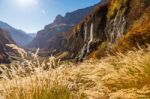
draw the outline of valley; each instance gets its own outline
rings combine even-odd
[[[4,22],[0,21],[0,93],[0,98],[5,99],[149,99],[150,97],[150,31],[150,0],[101,0],[100,2],[92,6],[66,13],[64,16],[60,15],[56,16],[53,22],[47,25],[41,30],[36,33],[38,34],[32,33],[28,34],[21,30],[13,27]]]

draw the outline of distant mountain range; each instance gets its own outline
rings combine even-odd
[[[28,44],[28,43],[32,41],[33,37],[29,35],[23,31],[15,28],[4,22],[0,21],[0,28],[2,28],[2,29],[7,31],[11,33],[10,34],[15,42],[20,46],[24,46]]]
[[[37,37],[36,36],[36,33],[28,33],[29,36],[33,38]]]

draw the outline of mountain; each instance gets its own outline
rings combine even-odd
[[[79,61],[84,59],[87,58],[100,58],[108,54],[109,53],[111,54],[119,51],[120,52],[126,52],[126,50],[132,50],[133,48],[146,47],[148,42],[149,44],[150,42],[150,13],[149,15],[150,7],[150,1],[148,0],[102,0],[101,3],[97,4],[94,10],[90,10],[91,13],[85,17],[84,17],[82,21],[73,21],[71,20],[76,20],[74,16],[80,16],[81,13],[75,14],[69,13],[71,14],[66,14],[65,17],[58,15],[53,23],[45,27],[45,29],[39,32],[32,44],[36,47],[44,48],[43,52],[47,53],[46,51],[50,51],[48,53],[47,55],[54,54],[59,57],[64,58],[71,59],[75,59]],[[70,16],[73,18],[68,18],[68,16]],[[66,21],[69,19],[71,21]],[[77,23],[79,24],[74,24],[72,23]]]
[[[29,36],[33,38],[37,37],[36,36],[36,33],[28,33]]]
[[[21,30],[16,29],[13,27],[9,25],[8,24],[1,21],[0,22],[0,28],[1,28],[9,32],[10,32],[11,35],[13,39],[18,45],[23,46],[28,44],[28,43],[34,38],[28,35],[28,34]]]
[[[64,53],[65,52],[66,52],[70,55],[65,55],[69,58],[75,58],[78,60],[82,60],[82,59],[90,57],[95,58],[101,58],[101,57],[106,55],[106,53],[113,53],[117,51],[122,52],[129,49],[133,49],[134,47],[138,48],[138,46],[145,47],[146,47],[146,43],[150,43],[150,12],[149,14],[150,8],[150,1],[148,0],[103,0],[102,3],[96,6],[95,10],[71,30],[67,32],[64,35],[64,39],[62,46],[64,46],[60,49],[56,49],[56,50],[60,50],[60,55]]]
[[[5,44],[15,44],[15,43],[12,39],[9,33],[9,32],[6,31],[0,28],[0,63],[9,63],[10,62],[9,57],[7,53],[9,51],[11,50],[7,48]]]
[[[36,38],[27,46],[30,47],[41,48],[48,49],[54,51],[56,49],[58,49],[62,47],[61,45],[62,45],[64,37],[63,34],[68,31],[81,21],[84,17],[88,15],[95,7],[96,6],[92,6],[90,7],[86,7],[88,8],[81,9],[71,12],[66,13],[66,15],[64,17],[60,15],[56,16],[56,17],[53,23],[50,24],[46,26],[45,27],[44,29],[38,32]]]

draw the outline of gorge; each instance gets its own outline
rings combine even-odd
[[[14,28],[5,23],[2,24],[8,28],[3,28],[0,21],[0,94],[0,98],[9,99],[150,99],[150,27],[150,0],[102,0],[95,5],[70,12],[67,12],[64,16],[60,15],[57,15],[54,21],[46,26],[36,34],[30,34],[32,37],[20,30]],[[45,10],[42,10],[43,15],[48,14]],[[59,0],[60,6],[66,7]],[[71,8],[76,2],[71,1]],[[20,39],[13,38],[14,33],[16,37]],[[46,3],[46,0],[41,1]],[[29,3],[36,3],[34,2],[28,2]],[[83,2],[89,2],[87,0]]]

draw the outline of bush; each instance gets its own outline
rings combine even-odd
[[[15,87],[11,89],[12,91],[9,90],[7,96],[6,94],[6,99],[73,99],[73,97],[71,93],[67,87],[67,86],[57,84],[51,85],[50,84],[50,83],[45,80],[46,81],[43,81],[47,83],[40,83],[40,86],[38,83],[34,82],[31,84],[34,84],[30,86],[30,89],[29,86],[25,87],[19,87],[21,86]],[[39,82],[38,80],[37,82]]]

